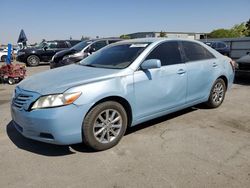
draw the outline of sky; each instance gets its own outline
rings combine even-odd
[[[229,28],[236,24],[250,20],[250,0],[203,0],[205,1],[191,0],[134,0],[44,0],[0,0],[0,44],[5,44],[9,43],[16,44],[21,29],[23,28],[28,39],[28,43],[39,43],[43,39],[49,40],[58,39],[68,39],[71,37],[74,39],[79,39],[83,36],[94,38],[97,36],[104,37],[118,36],[135,32],[148,31],[207,32],[220,28]]]

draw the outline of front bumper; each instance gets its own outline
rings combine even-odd
[[[87,106],[79,106],[73,104],[61,107],[44,109],[40,109],[29,111],[25,111],[24,109],[20,110],[16,106],[12,105],[11,108],[11,112],[13,123],[15,127],[23,136],[31,139],[48,143],[56,144],[61,145],[68,145],[82,142],[82,125],[84,117],[88,110]]]
[[[50,60],[50,67],[51,69],[60,67],[76,63],[76,62],[81,61],[73,58],[67,58],[69,59],[60,60],[56,62],[52,60],[51,62]]]

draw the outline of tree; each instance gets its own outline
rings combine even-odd
[[[250,36],[250,18],[246,23],[245,25],[246,29],[246,36]]]
[[[247,35],[246,28],[247,30],[247,28],[244,22],[243,23],[234,25],[231,29],[218,29],[214,30],[210,33],[208,35],[209,38],[232,38],[243,37]]]
[[[234,25],[231,29],[231,32],[238,37],[243,37],[247,35],[247,30],[246,26],[244,22],[240,23],[242,24],[238,24]]]
[[[210,33],[208,35],[209,38],[230,38],[235,37],[230,30],[226,29],[217,29],[215,30],[214,30]]]
[[[166,37],[166,32],[161,31],[159,37]]]
[[[131,39],[131,37],[127,35],[121,35],[120,38],[123,39]]]
[[[90,38],[83,35],[82,35],[81,39],[82,41],[87,40],[91,39]]]

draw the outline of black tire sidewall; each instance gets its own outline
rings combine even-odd
[[[15,79],[13,78],[8,78],[8,84],[12,85],[15,84]]]
[[[4,62],[6,61],[7,57],[8,56],[4,55],[1,57],[1,61]]]
[[[214,83],[211,89],[209,98],[206,104],[207,104],[208,107],[212,108],[216,108],[220,106],[223,102],[225,97],[226,91],[226,85],[224,80],[220,78],[218,78]],[[220,103],[214,103],[213,98],[212,100],[213,95],[213,91],[216,84],[220,82],[221,84],[222,82],[224,92],[222,100]]]
[[[35,67],[33,66],[38,66],[40,62],[40,58],[36,55],[30,55],[27,59],[27,65],[33,67],[31,66]],[[37,62],[36,60],[36,64],[32,64],[29,59],[31,58],[32,57],[36,58]]]
[[[116,145],[121,139],[125,133],[127,126],[128,121],[127,114],[125,110],[121,104],[113,101],[109,101],[98,104],[93,108],[92,108],[86,116],[83,122],[82,129],[82,138],[84,143],[88,146],[97,151],[105,150],[110,148]],[[106,109],[112,109],[117,110],[120,114],[122,118],[122,126],[121,130],[119,134],[115,140],[109,143],[105,144],[98,142],[94,136],[93,131],[93,126],[97,116],[103,111]]]

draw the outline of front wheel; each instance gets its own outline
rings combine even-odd
[[[3,62],[6,62],[7,58],[6,54],[5,56],[4,54],[1,58],[2,63]]]
[[[9,77],[8,80],[8,84],[12,85],[16,83],[14,78]]]
[[[212,87],[212,89],[211,89],[209,98],[206,104],[207,106],[211,108],[215,108],[219,107],[222,103],[225,97],[226,89],[225,81],[222,79],[220,78],[216,80]]]
[[[122,105],[116,102],[112,101],[107,101],[109,102],[104,102],[97,105],[87,114],[84,120],[83,125],[83,140],[85,144],[97,151],[105,150],[110,148],[116,145],[120,140],[123,136],[126,130],[128,121],[127,120],[127,114],[125,110]]]

